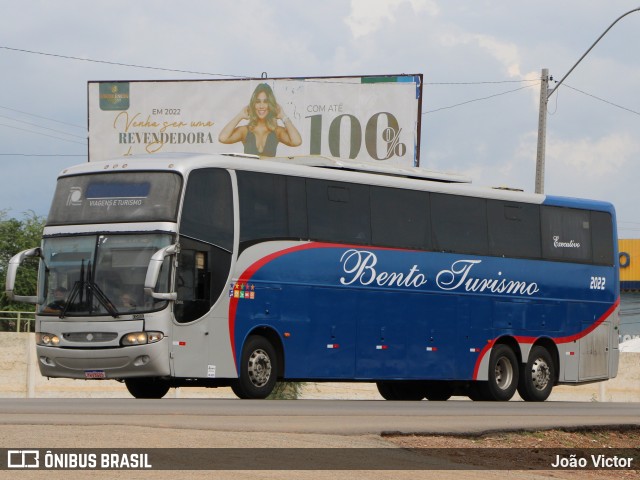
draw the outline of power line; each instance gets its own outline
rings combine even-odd
[[[110,61],[100,60],[57,54],[15,48],[4,46],[0,46],[0,49],[45,56],[95,63],[129,67],[163,71],[201,75],[226,77],[239,78],[251,78],[243,75],[222,74],[218,73],[201,72],[159,67],[148,66]]]
[[[86,154],[37,154],[15,153],[0,153],[0,156],[11,156],[34,157],[86,157]]]
[[[424,85],[443,85],[447,86],[449,85],[453,86],[458,85],[472,85],[495,84],[514,83],[518,83],[531,82],[540,83],[540,78],[536,78],[534,79],[506,80],[498,81],[486,81],[452,82],[423,82]]]
[[[65,55],[15,48],[0,45],[0,49],[64,59],[129,67],[171,72],[244,79],[253,78],[245,75],[225,74],[149,66],[102,60]],[[535,86],[540,84],[540,78],[530,79],[487,81],[443,82],[424,82],[423,85],[438,86],[454,86],[485,85],[515,83],[532,83],[528,85],[519,88],[483,97],[473,99],[463,102],[423,112],[423,115],[434,113],[497,97]],[[614,103],[578,89],[567,84],[562,84],[566,87],[610,105],[640,116],[640,112],[628,108]],[[32,114],[7,107],[0,106],[1,108],[72,126],[79,128],[85,128],[80,126],[37,115]],[[72,135],[57,130],[49,129],[50,130],[67,135]],[[10,128],[15,128],[19,130],[30,131],[5,125]],[[42,128],[47,128],[32,124],[29,124]]]
[[[79,142],[74,140],[61,138],[56,136],[50,135],[32,130],[26,129],[0,123],[0,127],[1,126],[27,132],[36,134],[59,140],[78,144],[86,146],[86,142]]]
[[[254,77],[245,75],[215,73],[186,70],[162,67],[158,67],[103,60],[85,58],[68,55],[57,54],[9,47],[0,45],[0,49],[2,49],[24,53],[47,56],[72,60],[113,65],[173,72],[180,73],[236,78],[247,79],[255,78]],[[508,80],[492,81],[479,81],[457,82],[423,82],[424,85],[472,85],[493,84],[512,83],[535,82],[540,82],[538,77],[533,79]]]
[[[86,129],[86,127],[73,124],[65,122],[48,117],[38,115],[23,111],[0,105],[0,109],[4,109],[23,114],[50,121],[66,125],[82,129]]]
[[[59,130],[47,127],[42,126],[34,123],[28,122],[10,117],[4,115],[0,115],[0,118],[4,118],[10,120],[24,124],[46,130],[82,139],[86,139],[86,136],[81,136],[69,133]]]
[[[515,92],[535,86],[537,85],[536,84],[528,85],[511,90],[499,93],[484,97],[474,99],[452,105],[431,110],[423,112],[422,115],[438,112],[440,111],[454,108],[472,103],[485,100]]]
[[[602,102],[615,107],[640,116],[640,112],[630,109],[599,97],[571,86],[563,82],[563,86],[595,99]]]

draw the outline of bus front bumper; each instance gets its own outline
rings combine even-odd
[[[69,348],[62,348],[37,345],[36,349],[39,368],[42,375],[46,377],[84,379],[120,379],[138,377],[161,377],[170,375],[168,340],[166,338],[156,343],[115,348],[93,348],[89,349]]]

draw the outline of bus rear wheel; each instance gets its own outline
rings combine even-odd
[[[442,381],[436,381],[432,382],[428,382],[425,389],[425,396],[427,400],[432,401],[446,401],[452,396],[453,392],[453,388],[450,383]]]
[[[551,355],[546,348],[539,346],[534,346],[531,350],[527,363],[522,365],[518,387],[518,392],[524,401],[545,401],[549,396],[553,387],[555,375],[555,367]]]
[[[385,400],[400,401],[421,401],[425,396],[424,386],[420,382],[406,381],[377,381],[376,385],[380,394]]]
[[[475,390],[470,398],[474,400],[503,401],[507,401],[511,399],[515,393],[518,386],[519,368],[516,356],[510,347],[502,344],[493,346],[489,362],[488,381],[484,382],[478,382],[475,387]]]
[[[127,378],[124,382],[127,389],[132,396],[139,399],[159,399],[165,396],[170,387],[167,382],[157,378]]]
[[[278,369],[276,351],[269,341],[265,338],[261,336],[251,336],[246,341],[242,351],[239,376],[231,385],[233,391],[240,399],[263,399],[269,396],[275,387]]]

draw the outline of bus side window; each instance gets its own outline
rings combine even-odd
[[[434,247],[437,251],[459,253],[485,255],[489,254],[487,219],[487,200],[480,198],[434,193],[431,197],[431,213]]]
[[[372,239],[373,244],[394,247],[422,250],[428,250],[432,248],[431,240],[429,202],[429,194],[425,192],[373,186],[371,190],[371,217]]]
[[[192,321],[203,316],[209,309],[211,305],[211,272],[209,268],[208,252],[188,249],[183,249],[179,256],[179,265],[176,282],[178,301],[175,310],[175,315],[180,323]]]
[[[237,171],[240,206],[240,252],[252,245],[260,242],[281,239],[307,240],[308,236],[306,209],[306,193],[305,180],[300,178],[252,172]]]
[[[495,256],[534,259],[539,259],[541,255],[540,228],[540,209],[538,205],[502,201],[498,200],[489,200],[487,206],[488,227],[489,237],[490,254]]]
[[[610,266],[615,264],[612,218],[608,212],[591,211],[593,263],[600,265],[605,265]]]
[[[311,239],[320,241],[339,242],[366,245],[371,244],[371,221],[369,187],[365,185],[336,182],[325,180],[308,179],[307,184],[307,206],[309,226],[309,235]]]
[[[583,263],[588,263],[592,262],[590,212],[586,210],[551,206],[542,206],[541,214],[542,236],[542,252],[544,259],[550,260]]]
[[[180,240],[181,252],[178,257],[178,268],[176,274],[176,289],[178,296],[174,311],[176,321],[183,323],[191,322],[205,315],[221,295],[224,290],[229,272],[233,242],[233,209],[230,176],[225,170],[210,168],[192,171],[189,175],[183,208],[180,229]]]

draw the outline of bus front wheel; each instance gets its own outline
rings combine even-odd
[[[549,396],[553,387],[555,375],[555,367],[551,356],[546,348],[539,346],[534,346],[531,350],[527,363],[522,365],[518,387],[518,392],[524,401],[545,401]]]
[[[165,396],[170,387],[167,382],[157,378],[127,378],[124,382],[127,389],[132,396],[139,399],[159,399]]]
[[[514,395],[518,385],[519,371],[519,367],[516,356],[509,346],[502,344],[498,344],[493,347],[490,357],[488,375],[488,381],[484,382],[478,382],[473,397],[469,396],[474,400],[505,401],[510,400]]]
[[[275,386],[278,372],[276,351],[269,341],[265,338],[260,336],[251,336],[246,341],[242,351],[239,378],[232,382],[231,387],[236,396],[242,399],[263,399],[269,396]]]

